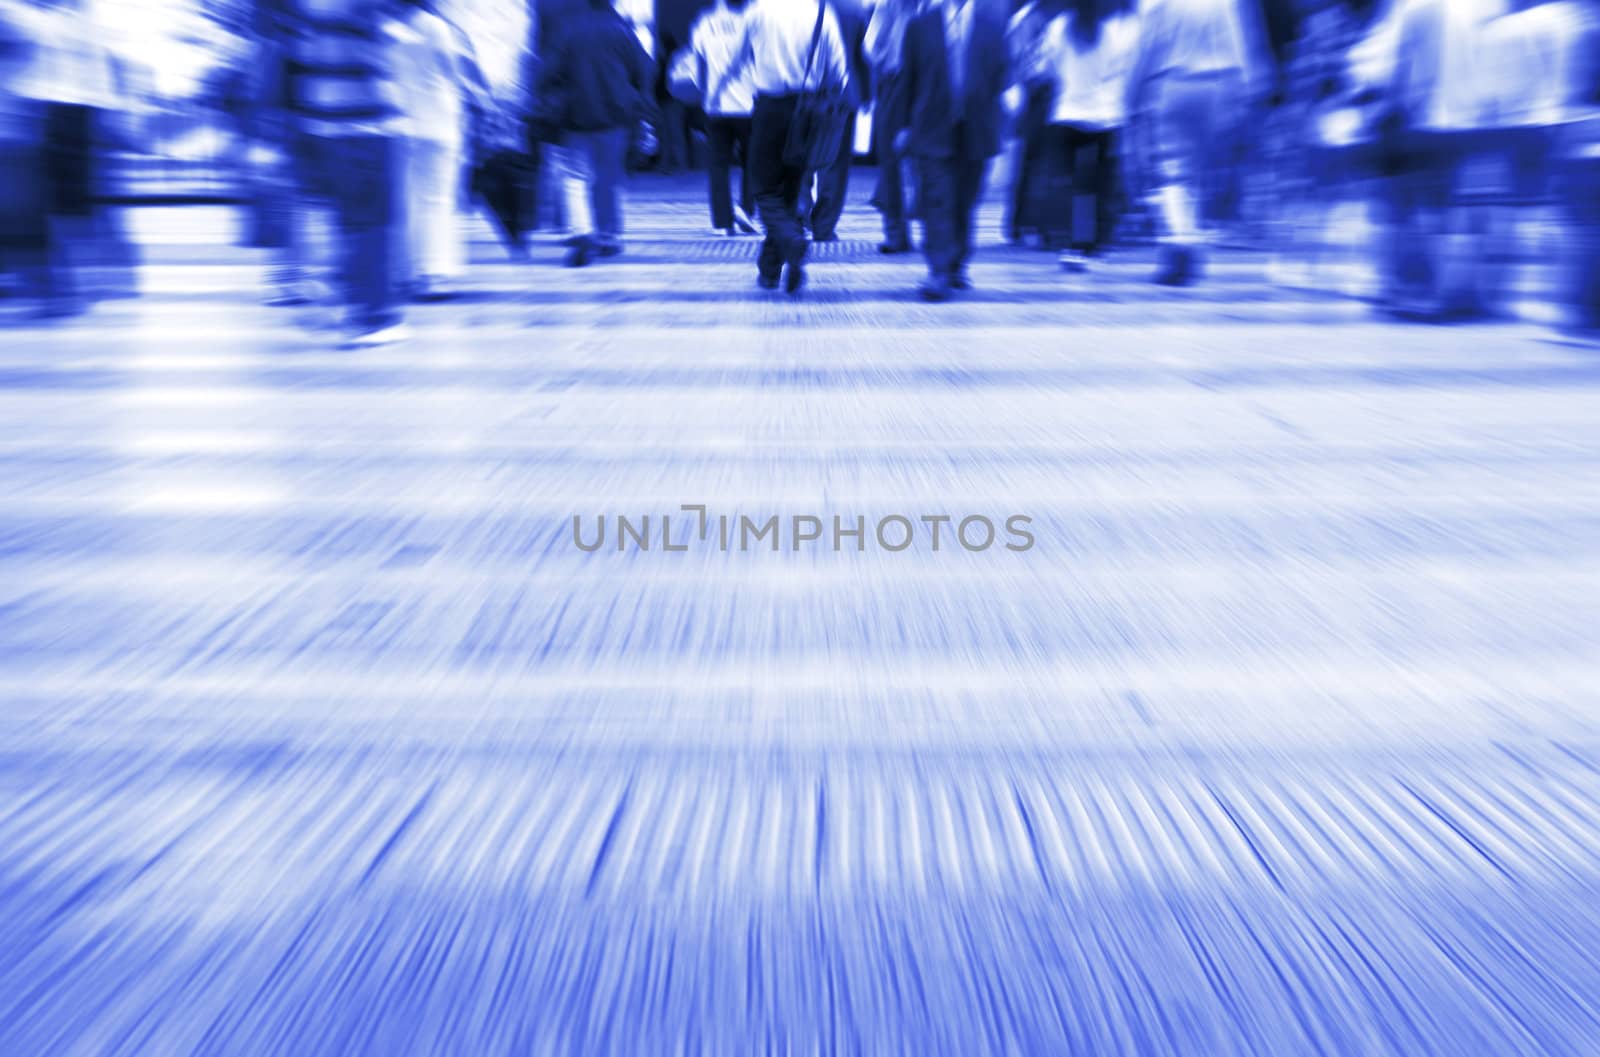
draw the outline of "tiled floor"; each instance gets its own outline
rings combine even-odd
[[[1131,250],[1088,277],[1066,278],[1042,255],[985,245],[975,295],[939,308],[915,302],[916,262],[876,256],[870,215],[853,214],[799,301],[754,289],[753,243],[705,240],[699,203],[652,194],[636,200],[628,255],[572,273],[546,237],[528,267],[496,262],[486,241],[462,301],[414,312],[415,341],[382,351],[337,352],[317,319],[260,308],[260,258],[224,246],[219,213],[144,215],[146,295],[64,328],[0,332],[0,1055],[1034,1053],[1592,1055],[1600,1035],[1600,736],[1600,353],[1523,326],[1435,329],[1377,324],[1357,302],[1268,288],[1259,259],[1226,255],[1204,287],[1172,293],[1146,285],[1147,255]],[[582,552],[572,518],[681,514],[683,504],[750,517],[1031,516],[1031,551],[788,549]]]

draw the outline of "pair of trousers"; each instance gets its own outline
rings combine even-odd
[[[1100,251],[1109,239],[1116,220],[1116,176],[1115,137],[1113,131],[1088,129],[1068,124],[1052,124],[1045,135],[1049,161],[1049,196],[1044,218],[1048,245],[1091,255]]]
[[[330,196],[337,235],[336,278],[353,325],[362,330],[377,330],[401,321],[400,284],[408,269],[403,232],[403,200],[400,192],[405,166],[405,143],[400,138],[375,134],[326,137],[316,144],[321,185]]]
[[[630,138],[630,129],[620,128],[569,133],[556,159],[561,171],[565,220],[573,235],[590,238],[600,244],[619,245],[624,231],[620,190]]]
[[[986,158],[967,158],[959,151],[951,158],[920,157],[917,163],[920,205],[924,227],[924,251],[930,274],[935,277],[953,278],[963,274],[973,254],[976,209],[981,198],[988,162]],[[957,135],[957,143],[966,137]]]
[[[796,95],[762,95],[757,98],[753,116],[751,144],[751,171],[755,181],[755,198],[766,234],[757,263],[761,273],[766,278],[777,278],[785,264],[795,264],[804,259],[808,245],[798,212],[802,182],[806,174],[804,167],[790,164],[786,157],[786,147],[799,99]]]
[[[843,139],[843,146],[837,159],[829,166],[816,172],[816,190],[814,203],[809,211],[802,208],[802,215],[809,212],[810,226],[815,237],[826,239],[836,235],[837,227],[845,208],[854,149],[857,116],[853,113],[847,118]],[[809,187],[810,178],[803,180],[803,195]]]
[[[463,274],[465,253],[458,209],[463,158],[461,144],[418,139],[409,144],[406,185],[408,241],[411,279],[455,279]]]
[[[740,169],[740,206],[747,215],[755,212],[755,187],[751,172],[751,154],[752,118],[745,116],[729,116],[713,115],[708,118],[710,156],[709,173],[710,201],[713,226],[722,231],[734,225],[731,177],[733,163],[737,152]]]
[[[1207,241],[1209,211],[1223,185],[1235,129],[1235,117],[1243,91],[1243,77],[1237,70],[1196,74],[1171,73],[1161,81],[1155,103],[1155,163],[1164,241],[1181,245],[1194,245]]]

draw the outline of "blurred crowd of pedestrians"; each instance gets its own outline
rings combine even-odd
[[[939,303],[971,287],[975,213],[991,173],[1007,174],[1005,236],[1052,252],[1064,271],[1083,274],[1117,246],[1150,238],[1159,245],[1155,282],[1180,286],[1202,280],[1210,254],[1230,237],[1271,248],[1276,281],[1316,284],[1319,258],[1354,211],[1370,218],[1381,305],[1396,314],[1437,320],[1493,312],[1518,255],[1560,256],[1563,305],[1575,327],[1600,326],[1600,0],[711,0],[679,41],[644,31],[605,0],[543,0],[532,18],[516,84],[491,86],[480,69],[473,40],[435,0],[259,0],[253,5],[235,93],[259,244],[273,248],[272,303],[338,302],[346,308],[352,345],[398,339],[407,303],[449,297],[465,271],[461,215],[475,200],[488,208],[513,255],[525,255],[528,232],[557,215],[572,267],[625,252],[625,174],[647,151],[668,171],[692,166],[691,129],[704,134],[713,236],[764,235],[756,269],[762,287],[801,290],[809,246],[836,240],[857,154],[873,157],[884,255],[923,253],[922,298]],[[129,261],[130,250],[102,208],[104,160],[131,131],[120,65],[76,1],[0,0],[0,252],[14,291],[38,297],[46,315],[72,315],[101,293],[83,280],[88,262]]]

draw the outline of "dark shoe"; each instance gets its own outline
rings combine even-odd
[[[950,276],[948,282],[950,289],[963,292],[970,291],[974,288],[973,284],[969,276],[964,273],[957,273]]]
[[[912,248],[908,241],[885,241],[878,246],[879,252],[884,255],[901,255],[910,253]]]
[[[835,232],[819,232],[814,234],[812,241],[815,243],[835,243],[840,240]]]
[[[763,272],[758,275],[758,284],[761,289],[770,291],[778,288],[781,282],[781,275],[773,275]]]
[[[1159,285],[1174,287],[1188,286],[1197,279],[1198,267],[1195,251],[1189,246],[1173,246],[1162,249],[1161,262],[1153,281]]]
[[[792,296],[798,294],[804,286],[806,281],[806,275],[803,263],[799,260],[794,260],[788,263],[784,276],[784,291]]]
[[[597,253],[600,258],[605,259],[614,258],[620,256],[624,251],[623,244],[615,242],[603,242],[598,245],[597,249]]]
[[[565,266],[569,268],[582,268],[588,266],[593,258],[594,249],[588,240],[580,239],[573,242],[565,259]]]
[[[953,293],[952,285],[948,279],[933,277],[929,277],[918,287],[918,294],[923,301],[931,303],[944,303],[951,300]]]

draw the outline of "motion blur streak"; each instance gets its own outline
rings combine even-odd
[[[0,1057],[1596,1057],[1600,1055],[1600,349],[1595,143],[1576,44],[1595,5],[1027,4],[1008,22],[922,20],[924,51],[941,31],[1017,47],[1002,157],[982,198],[971,265],[923,274],[927,231],[857,184],[833,219],[817,202],[779,281],[733,201],[691,170],[708,137],[739,139],[725,114],[701,128],[673,75],[696,4],[593,6],[581,23],[615,58],[650,40],[663,81],[640,128],[543,130],[494,162],[420,150],[432,177],[398,163],[417,139],[373,115],[330,156],[296,157],[250,101],[292,5],[0,4]],[[1235,123],[1226,172],[1162,171],[1133,143],[1150,125],[1084,131],[1084,114],[1113,113],[1121,93],[1081,92],[1071,76],[1165,18],[1260,8],[1261,66],[1156,96]],[[560,125],[526,98],[532,19],[518,2],[441,4],[444,15],[356,3],[370,19],[320,28],[360,59],[398,42],[473,41],[473,103]],[[782,546],[616,547],[618,519],[742,515],[782,526]],[[997,546],[834,545],[834,521],[993,517]],[[1422,93],[1419,35],[1449,23],[1439,97],[1416,102],[1409,118],[1374,83]],[[572,213],[626,150],[627,209],[580,231]],[[503,208],[468,217],[446,176],[497,168]],[[318,75],[376,93],[379,65],[330,60]],[[373,202],[428,197],[430,240]],[[1462,73],[1495,105],[1450,120],[1420,102],[1461,104]],[[1513,107],[1529,68],[1578,90]],[[1167,57],[1209,58],[1232,37],[1166,37]],[[974,97],[1001,64],[971,48]],[[1007,518],[1026,522],[1034,546],[1007,550]]]

